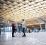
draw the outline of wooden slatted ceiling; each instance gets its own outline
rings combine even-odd
[[[24,18],[24,19],[30,19],[30,22],[31,24],[35,24],[35,23],[41,23],[41,21],[40,20],[38,21],[38,19],[36,20],[35,17],[38,17],[39,18],[40,17],[41,18],[43,16],[44,17],[46,15],[46,0],[2,0],[0,1],[1,3],[0,3],[0,15],[2,15],[2,16],[0,16],[0,17],[3,17],[4,18],[3,20],[5,20],[7,22],[9,21],[9,18],[12,21],[14,20],[14,21],[19,21]],[[42,20],[42,22],[45,22]],[[31,19],[33,17],[33,19]],[[45,17],[46,20],[46,17]],[[17,16],[18,15],[18,16]],[[43,19],[43,18],[42,18]],[[5,19],[6,19],[6,20]],[[35,19],[35,20],[34,19]]]

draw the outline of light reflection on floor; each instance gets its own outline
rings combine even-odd
[[[13,39],[11,35],[13,33],[9,32],[5,32],[7,33],[2,33],[2,35],[0,37],[0,45],[46,45],[46,35],[45,37],[46,33],[46,32],[41,32],[37,33],[31,32],[33,33],[26,33],[26,37],[22,37],[23,33],[19,33],[17,32],[15,33],[15,37]]]

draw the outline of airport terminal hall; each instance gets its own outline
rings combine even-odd
[[[0,45],[46,45],[46,0],[0,0]]]

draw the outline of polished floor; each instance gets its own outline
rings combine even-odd
[[[4,32],[6,33],[3,32],[1,36],[0,34],[0,45],[46,45],[46,32],[40,32],[36,33],[38,32],[26,33],[26,37],[22,37],[23,33],[19,33],[17,32],[15,33],[15,37],[13,37],[11,36],[11,32]]]

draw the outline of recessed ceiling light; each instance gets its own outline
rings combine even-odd
[[[31,6],[30,4],[29,6]]]
[[[6,4],[9,5],[9,3]]]
[[[16,4],[12,5],[12,6],[16,6],[14,5]]]
[[[19,10],[21,10],[20,8]]]
[[[38,8],[43,8],[41,7],[40,7]]]
[[[28,1],[31,3],[32,1],[33,0]]]
[[[22,1],[27,1],[25,0],[24,0]]]
[[[14,3],[14,1],[9,1],[12,3]]]
[[[10,4],[12,2],[8,1],[6,2]]]
[[[12,11],[12,13],[13,13],[13,12]]]
[[[26,5],[26,3],[22,4],[25,5]]]
[[[26,8],[25,6],[24,8]]]
[[[3,1],[7,1],[9,0],[5,0]]]
[[[20,6],[19,6],[17,7],[22,7]]]
[[[7,8],[11,8],[13,7],[9,7]]]
[[[5,10],[7,10],[6,8]]]
[[[11,9],[11,11],[12,11],[12,10]]]
[[[33,7],[38,7],[36,6],[35,6]]]
[[[20,2],[16,2],[19,4],[20,4]]]
[[[15,7],[14,9],[16,9]]]
[[[40,2],[35,2],[35,4],[36,4]]]
[[[43,5],[45,3],[40,4]]]
[[[35,10],[34,8],[33,10]]]

